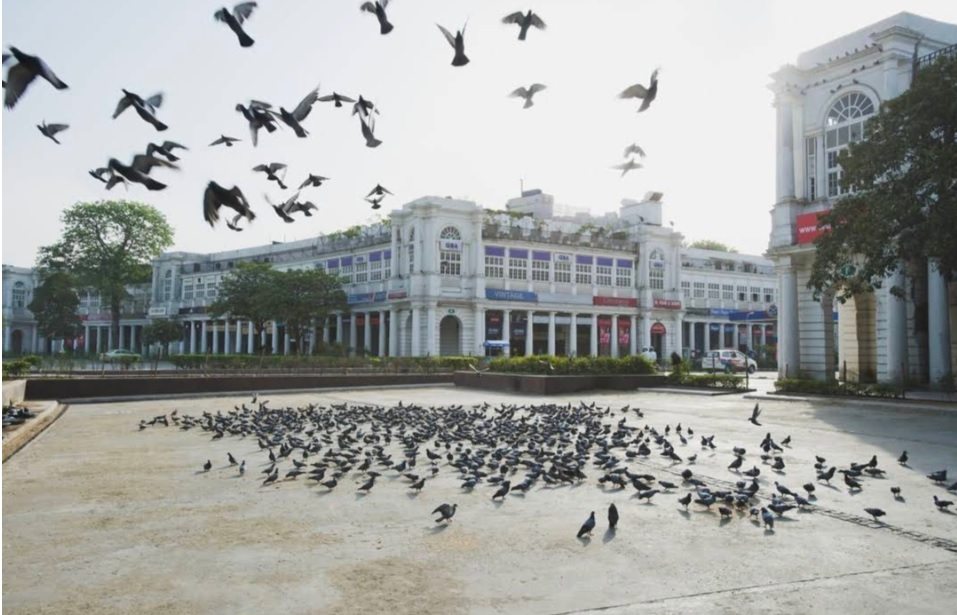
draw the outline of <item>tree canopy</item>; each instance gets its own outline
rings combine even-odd
[[[68,272],[54,270],[41,270],[40,284],[34,289],[33,298],[28,306],[36,321],[40,334],[49,339],[71,339],[75,338],[82,324],[78,314],[79,298],[77,294],[75,280]]]
[[[148,344],[156,343],[162,347],[164,355],[169,356],[169,344],[183,339],[183,326],[177,319],[171,318],[155,319],[147,325],[144,330],[144,341]]]
[[[78,285],[96,290],[110,307],[114,340],[118,338],[121,305],[127,296],[126,285],[149,282],[151,278],[151,261],[173,243],[173,230],[162,213],[151,205],[126,201],[100,201],[92,203],[79,202],[63,212],[61,219],[64,228],[60,239],[57,243],[39,248],[38,268],[69,272]]]
[[[688,244],[687,247],[692,248],[734,253],[738,252],[737,248],[730,247],[723,243],[715,240],[700,239]]]
[[[957,97],[957,56],[940,58],[917,71],[910,89],[898,97],[883,104],[880,113],[867,122],[864,141],[852,145],[838,158],[843,171],[842,187],[852,192],[837,202],[832,210],[819,218],[819,226],[829,225],[830,229],[815,240],[816,256],[808,286],[818,296],[829,288],[838,288],[841,299],[878,288],[889,275],[912,265],[926,269],[928,259],[934,261],[946,279],[953,280],[957,269]],[[891,288],[894,295],[903,296],[905,288]]]

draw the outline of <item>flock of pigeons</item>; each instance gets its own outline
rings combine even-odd
[[[244,403],[227,412],[177,415],[177,411],[139,422],[139,430],[161,425],[206,434],[213,440],[254,438],[264,459],[263,486],[304,479],[330,491],[348,481],[358,485],[359,494],[368,494],[382,481],[403,481],[413,495],[420,493],[441,472],[456,474],[465,493],[486,485],[493,489],[491,500],[503,503],[510,494],[529,494],[536,486],[550,488],[583,483],[594,470],[598,488],[623,493],[634,488],[634,497],[649,504],[654,497],[687,489],[677,500],[685,515],[692,502],[710,512],[715,505],[722,521],[747,514],[772,532],[776,518],[796,508],[813,511],[817,486],[842,473],[848,492],[859,492],[867,481],[887,477],[874,455],[869,461],[839,468],[816,456],[816,479],[805,483],[800,490],[790,490],[781,480],[767,481],[764,472],[782,480],[786,474],[784,456],[791,445],[790,435],[777,443],[768,432],[759,443],[762,468],[755,463],[745,470],[746,449],[729,446],[733,458],[727,468],[738,479],[733,488],[720,488],[728,481],[696,475],[690,467],[697,461],[698,453],[679,455],[677,450],[694,446],[693,428],[667,425],[662,429],[636,423],[645,417],[640,409],[600,407],[595,403],[491,406],[488,402],[465,409],[462,405],[431,407],[400,403],[395,406],[333,404],[328,406],[274,407],[254,396],[250,404]],[[451,522],[459,504],[443,503],[434,510],[438,522]],[[629,464],[655,466],[651,458],[664,458],[657,475],[630,471]],[[714,435],[700,435],[700,448],[712,457],[718,450]],[[227,452],[228,468],[236,468],[242,477],[248,465]],[[594,511],[577,534],[583,539],[596,528]],[[614,531],[620,516],[614,503],[608,509],[609,528]],[[954,503],[934,496],[934,504],[945,513]],[[927,476],[940,485],[947,480],[946,469]],[[863,511],[876,520],[886,512],[870,506]],[[749,420],[756,425],[761,411],[756,404]],[[903,502],[899,486],[889,488],[896,501]],[[214,466],[208,459],[201,472],[208,473]],[[907,451],[897,461],[907,468]],[[957,481],[946,490],[957,491]],[[686,465],[679,473],[674,466]]]
[[[376,148],[382,143],[375,135],[375,117],[380,112],[374,104],[360,95],[357,100],[335,92],[321,97],[317,86],[290,110],[257,100],[237,104],[235,108],[247,122],[253,147],[257,146],[260,129],[272,133],[283,125],[293,130],[298,138],[306,138],[309,133],[302,125],[317,102],[332,102],[337,108],[346,103],[353,104],[352,114],[359,116],[360,130],[367,147]],[[165,189],[167,185],[150,176],[155,168],[179,169],[174,149],[188,149],[182,144],[167,140],[161,144],[149,143],[145,153],[135,155],[128,165],[112,157],[105,166],[88,171],[109,190],[118,184],[137,183],[152,191]],[[10,46],[10,54],[3,54],[3,65],[14,60],[5,83],[4,105],[9,109],[14,108],[34,79],[41,77],[60,90],[69,88],[42,59]],[[236,212],[225,224],[232,230],[241,232],[240,220],[251,222],[256,216],[242,191],[236,186],[227,188],[211,180],[204,191],[203,212],[205,220],[214,227],[224,206]],[[146,98],[124,89],[113,116],[114,120],[130,108],[160,133],[169,127],[159,119],[158,112],[163,102],[163,93]],[[245,30],[245,25],[257,9],[258,2],[240,2],[231,9],[224,7],[214,12],[214,19],[226,25],[237,37],[240,47],[251,48],[256,42]],[[531,11],[511,13],[502,19],[502,23],[519,27],[518,39],[524,42],[530,29],[546,30],[546,24],[540,16]],[[310,201],[299,202],[298,192],[280,204],[269,203],[280,218],[288,223],[295,221],[291,214],[300,213],[309,217],[317,207]],[[632,85],[621,92],[618,97],[643,99],[638,112],[646,111],[657,95],[658,73],[655,69],[648,87],[641,84]],[[461,67],[470,63],[465,51],[465,26],[454,34],[443,26],[436,24],[454,51],[452,66]],[[389,0],[361,3],[360,10],[376,16],[381,36],[389,34],[394,28],[388,17]],[[288,187],[283,183],[287,165],[280,162],[270,162],[255,166],[252,171],[265,173],[267,180],[276,182],[282,190]],[[535,82],[532,86],[516,88],[509,96],[523,98],[527,109],[533,105],[532,97],[547,87]],[[60,144],[57,135],[68,129],[70,125],[59,123],[48,124],[44,121],[37,127],[43,135]],[[378,185],[364,199],[378,210],[385,195],[392,193]],[[210,146],[224,145],[230,148],[241,139],[221,134]],[[633,157],[613,168],[622,170],[622,175],[641,166]],[[319,185],[328,178],[311,174],[298,190]],[[643,158],[645,154],[636,144],[625,149],[625,156],[636,154]]]

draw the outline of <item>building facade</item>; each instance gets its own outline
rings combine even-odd
[[[867,120],[879,112],[882,104],[909,89],[915,67],[938,52],[957,53],[957,26],[905,13],[901,13],[801,54],[795,65],[786,65],[772,75],[777,117],[777,149],[776,193],[768,255],[774,262],[780,294],[778,363],[780,375],[830,380],[838,369],[846,370],[848,380],[868,382],[952,382],[957,354],[957,287],[949,285],[931,263],[907,281],[900,272],[881,289],[842,304],[834,303],[835,288],[816,302],[807,286],[815,251],[813,241],[821,232],[816,217],[832,208],[843,193],[838,155],[850,144],[867,138]],[[907,299],[896,299],[888,289],[906,283],[912,290]]]

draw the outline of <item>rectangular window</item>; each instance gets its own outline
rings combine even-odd
[[[415,248],[414,244],[410,243],[407,250],[408,258],[408,270],[409,274],[414,273],[415,265],[414,266],[415,258],[415,253],[414,248]]]
[[[649,285],[651,289],[658,290],[664,290],[664,268],[652,268],[649,273]]]
[[[545,282],[549,282],[550,278],[549,273],[549,261],[533,260],[532,263],[532,277],[533,281]]]
[[[766,303],[774,303],[774,288],[763,288]]]
[[[743,286],[737,286],[738,301],[746,301],[747,295],[747,287]]]
[[[599,286],[612,286],[612,266],[598,265],[596,268],[596,284]]]
[[[372,261],[370,264],[369,275],[369,279],[374,282],[382,280],[382,261]]]
[[[817,137],[809,137],[805,139],[806,153],[806,174],[807,182],[806,191],[808,200],[812,201],[816,199],[816,167]]]
[[[383,274],[383,279],[391,279],[391,253],[388,257],[384,258],[382,262]]]
[[[509,257],[509,279],[518,280],[527,280],[527,273],[528,263],[527,259],[517,258],[513,258]]]
[[[556,283],[567,284],[571,283],[571,261],[559,261],[554,263],[554,274]]]
[[[504,278],[504,257],[498,256],[490,256],[486,255],[485,260],[485,276],[488,278]]]
[[[194,286],[192,280],[188,281],[188,284],[184,279],[183,286],[183,299],[193,299],[194,293]]]
[[[162,298],[163,301],[170,301],[172,298],[172,279],[166,278],[163,283]]]
[[[733,300],[734,294],[734,285],[722,285],[722,300]]]
[[[691,299],[691,283],[688,281],[682,281],[681,284],[682,294],[685,299]]]
[[[694,298],[705,298],[705,282],[694,282]]]
[[[440,274],[444,275],[457,276],[461,275],[461,252],[445,250],[440,250]]]
[[[708,298],[711,299],[718,300],[720,296],[720,285],[716,283],[708,283]]]
[[[620,267],[616,267],[616,286],[620,288],[627,288],[632,287],[633,283],[632,280],[633,272],[633,268],[627,267]]]
[[[576,263],[576,284],[585,285],[592,285],[592,264],[580,263]]]
[[[756,287],[752,287],[750,288],[751,300],[752,302],[756,302],[760,301],[760,289]]]
[[[345,279],[345,284],[351,284],[353,281],[353,265],[346,265],[342,266],[339,272],[339,276]]]
[[[368,263],[364,262],[354,264],[355,272],[355,283],[364,283],[368,281]]]

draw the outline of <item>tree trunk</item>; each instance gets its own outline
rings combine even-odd
[[[111,311],[111,328],[113,347],[111,348],[107,348],[107,351],[112,350],[116,348],[120,348],[120,342],[119,333],[120,329],[121,307],[122,303],[119,297],[113,296],[110,301]]]

